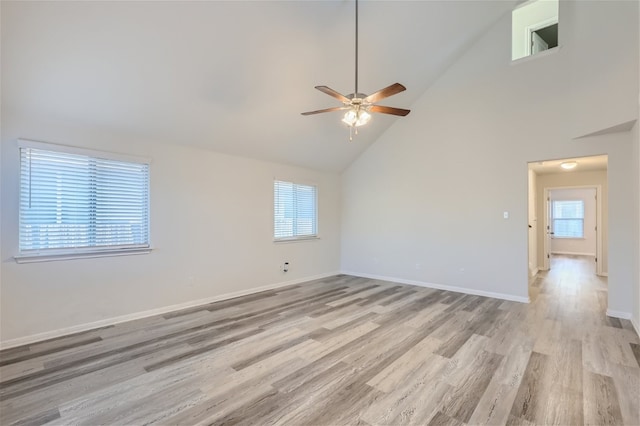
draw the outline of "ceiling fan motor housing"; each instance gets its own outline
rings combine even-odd
[[[351,93],[353,94],[346,95],[346,97],[353,100],[353,99],[357,99],[362,100],[367,97],[367,95],[362,93]]]

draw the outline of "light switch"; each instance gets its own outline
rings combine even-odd
[[[503,213],[503,217],[504,219],[508,219],[509,217],[509,213],[508,211],[504,211]]]

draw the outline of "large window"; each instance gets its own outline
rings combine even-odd
[[[315,186],[298,184],[292,182],[280,181],[275,180],[274,183],[274,240],[280,240],[312,238],[317,236],[317,190]]]
[[[584,201],[580,200],[554,200],[552,203],[552,214],[554,238],[584,238]]]
[[[134,161],[124,160],[115,155],[26,141],[20,141],[20,180],[19,247],[20,257],[110,252],[149,248],[149,161]]]

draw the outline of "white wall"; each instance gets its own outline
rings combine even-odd
[[[636,232],[637,239],[635,247],[636,251],[635,256],[635,274],[633,282],[635,283],[635,294],[633,298],[635,301],[632,320],[635,326],[636,332],[640,333],[640,120],[636,122],[633,131],[633,144],[634,154],[635,177],[634,181],[638,186],[635,195],[636,204],[635,202]],[[640,110],[640,72],[637,77],[639,81],[638,88],[638,106]],[[639,62],[640,60],[640,31],[638,35],[639,41]],[[638,13],[638,19],[640,22],[640,7]]]
[[[638,217],[632,215],[627,205],[633,195],[630,132],[573,140],[591,129],[605,129],[637,117],[638,36],[638,15],[636,2],[560,2],[560,16],[564,16],[563,48],[554,53],[514,64],[511,63],[510,16],[505,16],[444,74],[412,107],[412,114],[398,121],[343,174],[342,266],[344,270],[497,293],[520,298],[527,298],[527,162],[602,154],[609,154],[610,228],[609,308],[621,312],[631,313],[633,242],[628,231]],[[599,22],[598,31],[593,31],[593,22]],[[503,219],[504,210],[510,213],[510,219]]]
[[[596,221],[597,215],[596,192],[596,188],[586,189],[558,189],[549,191],[549,197],[551,201],[566,200],[582,200],[584,204],[584,238],[559,238],[556,236],[551,239],[551,252],[558,254],[567,254],[595,256],[597,247],[596,234]]]
[[[634,291],[632,299],[634,303],[632,314],[632,320],[636,330],[640,335],[640,121],[635,124],[632,130],[632,138],[634,170],[634,177],[633,181],[637,186],[633,199],[633,213],[636,218],[635,228],[631,231],[636,237],[633,256],[635,260],[634,267],[634,274],[632,282],[634,283]],[[640,102],[640,92],[639,94],[639,104]]]
[[[2,342],[136,313],[278,283],[298,280],[339,271],[340,180],[338,175],[226,155],[110,133],[97,127],[66,126],[29,116],[7,115],[2,116],[2,169],[1,316],[1,332]],[[16,264],[11,257],[18,253],[18,181],[19,153],[15,140],[19,137],[121,153],[151,157],[151,235],[154,251],[147,255],[23,264]],[[318,183],[320,240],[291,243],[273,243],[273,177]],[[290,271],[284,275],[279,268],[283,261],[290,261]]]
[[[536,209],[537,203],[537,175],[533,170],[529,169],[528,174],[528,253],[529,259],[528,264],[530,276],[534,276],[538,271],[537,238],[537,231],[539,226],[537,218],[537,213]]]

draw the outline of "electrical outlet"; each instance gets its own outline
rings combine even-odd
[[[282,272],[286,273],[287,271],[288,273],[289,267],[289,262],[284,262],[281,267]]]

